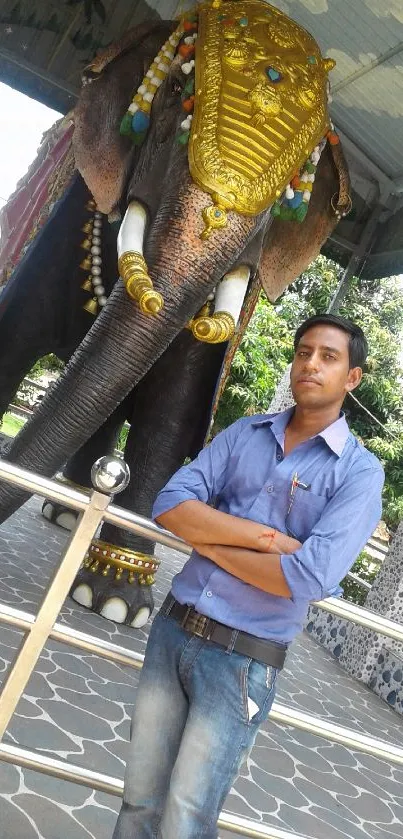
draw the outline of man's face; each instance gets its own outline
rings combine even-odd
[[[294,398],[297,404],[302,407],[313,408],[322,408],[341,405],[347,392],[352,390],[361,382],[362,370],[358,367],[349,369],[349,335],[342,330],[334,326],[323,324],[319,324],[310,328],[301,338],[295,353],[291,371],[291,387]]]

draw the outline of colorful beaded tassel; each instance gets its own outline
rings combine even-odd
[[[186,60],[181,66],[182,72],[188,77],[182,93],[182,108],[186,115],[180,126],[181,129],[177,136],[177,141],[185,146],[188,142],[192,123],[195,98],[195,80],[194,76],[195,58],[195,44],[197,37],[197,17],[185,22],[185,29],[188,33],[178,51]]]
[[[148,70],[131,103],[120,125],[120,133],[131,137],[135,145],[140,145],[143,141],[149,128],[151,108],[154,97],[158,89],[168,74],[179,43],[184,33],[184,27],[182,21],[176,30],[164,44]]]
[[[327,143],[325,137],[314,149],[309,158],[298,174],[294,176],[286,188],[282,198],[274,203],[271,211],[273,216],[278,217],[283,220],[302,222],[306,217],[315,179],[317,168],[323,149]]]

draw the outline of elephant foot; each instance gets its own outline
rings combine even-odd
[[[68,531],[74,530],[79,514],[79,512],[60,503],[45,499],[42,506],[42,514],[45,519],[54,524]],[[58,482],[77,490],[88,493],[88,487],[82,486],[59,474],[57,477]]]
[[[45,499],[45,500],[42,506],[42,514],[44,518],[51,522],[66,530],[71,531],[75,528],[78,516],[78,513],[72,509],[68,508],[61,504]]]
[[[154,556],[144,554],[109,544],[100,540],[93,540],[87,555],[70,591],[70,596],[81,605],[114,622],[134,627],[141,627],[147,622],[154,608],[154,604],[151,586],[154,582],[154,575],[160,563]]]

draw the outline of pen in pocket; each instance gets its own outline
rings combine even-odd
[[[304,490],[309,491],[311,488],[311,484],[306,484],[299,481],[296,484],[297,487]]]

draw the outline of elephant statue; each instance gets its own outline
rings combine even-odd
[[[283,14],[259,0],[244,3],[240,14],[234,2],[212,0],[177,21],[142,23],[98,56],[84,73],[82,93],[72,115],[73,124],[53,138],[52,188],[59,183],[59,193],[48,189],[30,234],[19,235],[18,259],[0,297],[0,416],[35,360],[51,351],[68,363],[57,384],[53,386],[14,441],[7,456],[10,461],[49,477],[62,467],[64,478],[87,487],[93,460],[112,449],[125,418],[131,423],[124,455],[131,469],[131,483],[118,499],[121,505],[149,518],[155,496],[174,471],[201,448],[237,348],[262,288],[272,302],[308,266],[350,205],[348,169],[328,114],[328,72],[334,63],[323,58],[313,37]],[[76,600],[109,618],[137,627],[145,622],[153,608],[151,585],[158,564],[151,541],[104,523],[99,540],[94,540],[71,591]],[[0,522],[4,520],[27,499],[25,491],[0,482]],[[62,521],[65,511],[45,506],[45,513]]]

